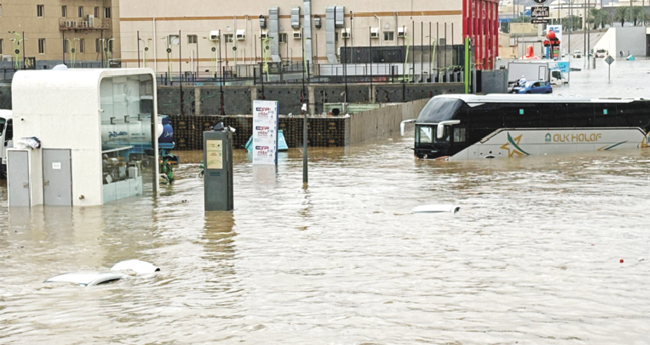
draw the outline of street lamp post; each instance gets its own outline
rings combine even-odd
[[[165,36],[160,39],[162,40],[166,40],[166,47],[167,45],[166,51],[167,55],[168,73],[168,78],[170,82],[173,80],[172,74],[171,55],[172,51],[171,47],[171,43],[169,37],[170,36]]]
[[[16,37],[17,38],[12,38],[11,40],[14,46],[14,55],[15,53],[14,63],[15,69],[19,69],[20,66],[19,59],[21,51],[21,44],[23,41],[23,36],[20,34],[14,31],[9,31],[9,33],[15,35]]]

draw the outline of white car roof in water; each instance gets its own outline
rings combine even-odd
[[[124,278],[125,274],[110,272],[74,272],[72,273],[67,273],[52,277],[43,282],[46,283],[50,283],[61,282],[72,283],[77,284],[83,286],[92,286],[117,280]]]
[[[528,94],[524,95],[516,94],[489,94],[485,95],[463,94],[448,94],[446,95],[440,95],[435,97],[460,99],[472,107],[479,106],[486,103],[586,103],[590,102],[595,103],[627,103],[643,99],[625,98],[592,98],[581,96],[548,95],[544,94]]]

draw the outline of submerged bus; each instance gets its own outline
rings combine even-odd
[[[616,149],[648,147],[648,131],[650,127],[650,100],[640,99],[594,99],[578,97],[535,95],[490,94],[486,95],[443,95],[432,98],[423,109],[415,121],[415,156],[419,158],[459,160],[505,157],[519,157],[567,152],[607,151]]]

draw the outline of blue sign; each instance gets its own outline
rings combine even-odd
[[[570,65],[568,61],[558,61],[557,64],[559,68],[559,70],[563,73],[569,73],[570,67]]]

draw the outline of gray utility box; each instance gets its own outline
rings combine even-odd
[[[227,126],[223,131],[207,131],[203,133],[204,155],[204,181],[205,211],[228,211],[233,210],[233,163],[232,148],[233,138],[232,133]]]

